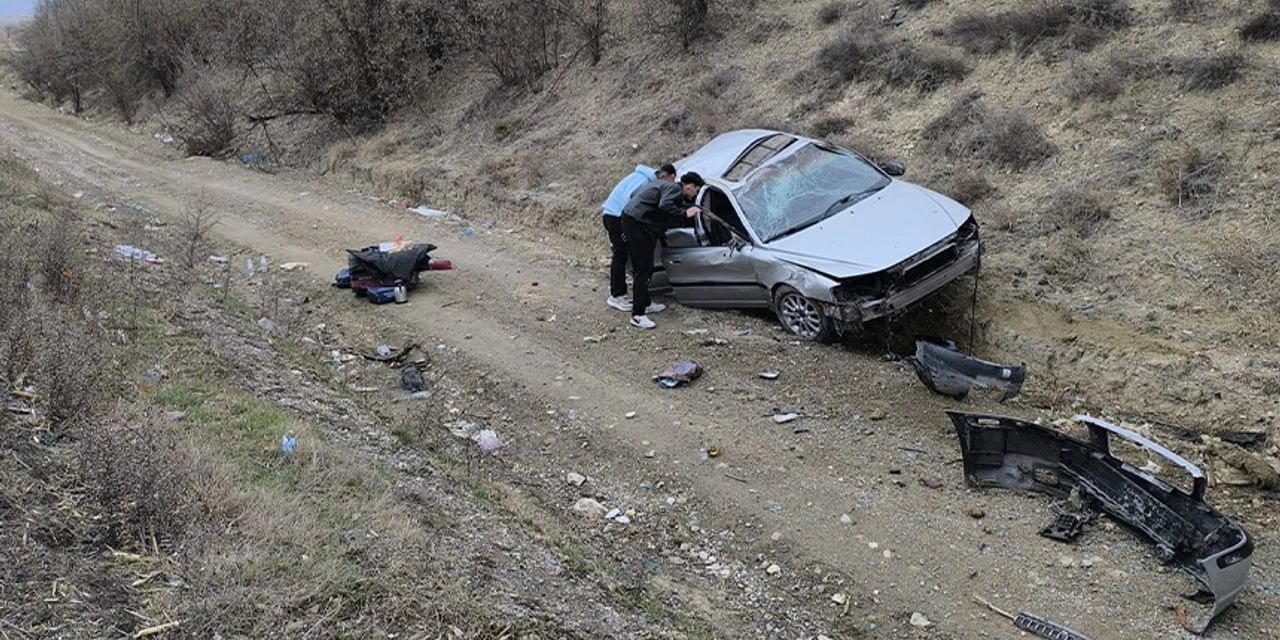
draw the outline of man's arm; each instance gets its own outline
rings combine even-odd
[[[663,185],[658,206],[659,211],[665,216],[671,218],[677,218],[692,217],[689,213],[689,209],[698,209],[695,207],[690,207],[685,203],[681,186],[677,183]]]

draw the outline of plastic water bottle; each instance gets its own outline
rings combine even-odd
[[[246,265],[247,277],[251,279],[255,275],[255,270],[254,265],[252,259],[246,259]]]
[[[268,258],[264,255],[260,257],[259,266],[259,273],[263,274],[267,273],[268,269]]]

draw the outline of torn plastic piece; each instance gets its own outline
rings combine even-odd
[[[909,360],[923,384],[933,392],[959,399],[964,398],[973,387],[994,388],[1002,391],[1001,402],[1018,394],[1026,376],[1025,366],[1008,366],[986,361],[961,353],[954,342],[940,338],[922,336],[917,338],[915,355]]]
[[[659,375],[654,378],[660,385],[666,388],[672,388],[691,383],[702,375],[703,371],[702,365],[698,361],[690,360],[682,360],[674,363]]]
[[[116,254],[121,258],[129,260],[139,260],[151,264],[163,264],[164,260],[153,253],[147,250],[136,247],[132,245],[116,245],[115,250]]]
[[[1074,419],[1088,428],[1089,441],[1080,441],[1051,428],[1013,418],[948,411],[959,436],[966,480],[970,485],[1042,492],[1064,498],[1076,489],[1100,509],[1154,541],[1157,557],[1163,562],[1176,564],[1203,584],[1213,595],[1212,608],[1188,629],[1202,634],[1214,618],[1233,603],[1247,580],[1252,561],[1253,543],[1246,530],[1205,502],[1206,478],[1200,469],[1179,455],[1139,434],[1093,417],[1078,416]],[[1189,494],[1111,455],[1110,437],[1125,439],[1185,471],[1193,481]]]

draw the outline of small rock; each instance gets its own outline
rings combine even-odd
[[[941,479],[934,477],[921,477],[919,480],[920,484],[930,489],[939,489],[943,487],[943,483]]]
[[[773,415],[773,421],[778,424],[785,424],[797,420],[800,416],[800,414],[793,412],[789,412],[785,413],[781,413]]]
[[[566,481],[570,486],[579,487],[585,483],[586,477],[575,472],[569,472],[566,476]]]
[[[647,452],[646,451],[645,457],[651,459],[656,457],[656,450],[651,450]]]
[[[966,509],[966,514],[972,518],[977,519],[981,519],[985,517],[987,513],[984,506],[980,505],[971,505]]]
[[[1063,556],[1059,558],[1057,563],[1059,567],[1070,568],[1076,566],[1076,561],[1069,556]]]
[[[668,556],[668,562],[674,565],[682,565],[686,564],[686,561],[678,556]]]
[[[766,568],[766,573],[770,575],[777,575],[781,572],[781,568],[776,564],[771,564]]]
[[[759,377],[766,380],[775,380],[780,376],[779,372],[775,371],[765,371],[758,374]]]
[[[625,525],[630,524],[631,520],[627,515],[623,514],[618,516],[613,519],[616,523]]]
[[[596,517],[602,516],[607,512],[607,508],[596,500],[589,498],[582,498],[576,502],[573,508],[575,511]]]
[[[849,514],[844,514],[839,518],[842,524],[850,525],[854,522],[852,518]]]
[[[888,469],[888,473],[892,475],[898,475],[902,473],[902,468],[895,466]]]
[[[276,333],[278,327],[273,321],[264,317],[257,321],[258,326],[264,331],[268,333]]]
[[[636,417],[637,416],[637,412],[633,411],[631,411],[624,414],[624,418],[627,419],[632,419]]]
[[[911,615],[910,624],[913,626],[922,628],[932,626],[933,623],[925,616],[919,612],[915,612]]]
[[[617,508],[613,508],[605,514],[605,518],[613,520],[621,515],[621,510]]]
[[[781,532],[774,531],[770,536],[771,540],[776,542],[782,539],[783,535]]]
[[[882,551],[882,553],[883,557],[887,559],[892,559],[893,555],[892,551],[888,549],[886,549]]]
[[[884,419],[888,416],[884,411],[880,409],[876,409],[871,412],[868,416],[870,420],[875,421],[879,421]]]
[[[167,420],[168,419],[171,421],[180,421],[184,419],[188,414],[184,411],[170,411],[166,413]]]
[[[846,594],[838,592],[831,596],[831,601],[838,605],[845,605],[848,601],[848,597]]]

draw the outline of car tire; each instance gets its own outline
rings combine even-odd
[[[789,332],[806,341],[831,342],[837,334],[834,320],[823,313],[819,304],[790,286],[782,285],[777,288],[774,297],[774,308],[780,322]]]

